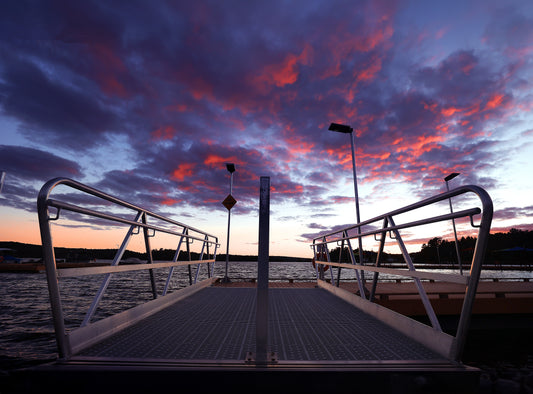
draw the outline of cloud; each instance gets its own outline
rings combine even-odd
[[[533,53],[533,18],[520,12],[511,6],[497,8],[492,16],[492,18],[487,25],[483,38],[484,42],[494,48],[514,58],[522,58]]]
[[[51,153],[36,149],[20,146],[0,145],[0,157],[2,157],[2,170],[6,171],[9,177],[14,177],[20,180],[31,181],[46,181],[50,179],[64,174],[68,176],[76,177],[82,175],[82,168],[78,163],[59,157]]]
[[[22,123],[20,130],[22,134],[45,145],[60,146],[84,150],[95,145],[99,140],[105,138],[104,133],[113,129],[117,126],[115,114],[106,109],[89,92],[82,90],[81,86],[73,87],[68,85],[56,78],[51,78],[37,65],[27,60],[17,58],[9,55],[3,62],[0,89],[2,112],[7,115],[16,119]]]
[[[501,209],[496,210],[494,214],[494,218],[499,220],[522,219],[527,219],[533,217],[533,206],[527,206],[525,207],[509,207]]]
[[[81,166],[77,163],[57,156],[51,153],[36,149],[27,147],[6,145],[0,145],[0,156],[2,159],[2,166],[1,170],[6,172],[6,176],[4,186],[2,190],[3,204],[4,205],[27,211],[34,213],[37,199],[38,191],[45,182],[53,178],[68,176],[74,178],[82,176],[83,172]]]

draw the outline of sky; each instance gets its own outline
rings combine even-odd
[[[489,192],[494,204],[492,231],[533,230],[533,183],[531,159],[533,148],[533,1],[353,1],[335,0],[205,1],[0,1],[0,168],[6,175],[0,198],[0,240],[41,243],[35,203],[39,190],[48,179],[65,176],[218,236],[225,254],[228,212],[221,203],[229,192],[230,176],[225,163],[235,163],[232,194],[238,202],[231,211],[230,254],[257,254],[259,178],[267,175],[271,181],[270,255],[310,257],[312,237],[356,222],[350,135],[327,130],[332,121],[353,127],[360,219],[366,220],[447,190],[443,178],[454,171],[461,174],[449,183],[450,188],[474,183]],[[56,246],[116,248],[124,234],[104,236],[92,225],[68,222],[54,226]],[[405,242],[416,252],[427,237],[454,237],[450,223],[433,233],[405,231]],[[469,223],[458,223],[458,236],[471,234]],[[446,213],[450,207],[443,202],[434,212]]]

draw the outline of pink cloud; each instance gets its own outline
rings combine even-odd
[[[182,181],[187,177],[190,177],[194,175],[194,171],[195,165],[194,163],[182,163],[174,170],[172,174],[172,178]]]
[[[311,63],[313,58],[313,48],[308,44],[306,44],[301,53],[297,55],[290,53],[285,57],[283,61],[279,63],[269,64],[263,67],[263,70],[251,78],[251,82],[260,92],[265,93],[269,92],[274,87],[282,87],[293,84],[297,81],[299,74],[299,65],[307,65]]]

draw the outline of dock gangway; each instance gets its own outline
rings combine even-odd
[[[167,218],[67,178],[56,178],[43,185],[38,198],[38,211],[49,292],[58,349],[58,359],[52,363],[19,371],[14,380],[28,392],[40,392],[45,387],[62,393],[80,387],[87,392],[158,392],[168,388],[206,392],[216,390],[244,392],[408,392],[473,392],[478,387],[479,370],[460,363],[492,217],[492,200],[481,187],[464,186],[352,226],[316,237],[312,243],[317,280],[314,288],[269,288],[270,177],[261,177],[259,189],[258,277],[256,287],[241,288],[219,284],[213,273],[219,238],[193,227]],[[402,230],[467,217],[479,233],[470,272],[465,275],[452,275],[416,270],[402,239]],[[125,228],[126,235],[109,266],[57,269],[51,228],[59,219],[83,221],[96,228],[108,223]],[[429,319],[428,325],[391,311],[374,302],[374,290],[381,272],[415,280]],[[99,315],[97,310],[115,275],[144,271],[152,289],[151,299],[112,315]],[[422,285],[426,280],[447,281],[464,285],[466,294],[456,335],[443,332]],[[66,318],[64,301],[69,297],[61,292],[61,281],[92,276],[101,278],[83,320],[74,328]],[[398,216],[466,194],[478,197],[477,205],[450,213],[398,223]],[[158,234],[175,237],[176,252],[172,261],[153,261],[150,240]],[[351,246],[351,240],[371,236],[380,246],[377,259],[372,265],[358,260]],[[402,250],[406,265],[405,270],[380,267],[387,234]],[[135,234],[144,237],[147,259],[141,264],[120,264],[129,242]],[[347,247],[351,263],[332,262],[330,252],[332,245]],[[84,206],[85,199],[65,193],[58,199],[50,196],[58,185],[97,199]],[[347,272],[356,276],[360,292],[354,293],[342,289],[339,284]],[[188,280],[173,288],[172,277],[179,266],[188,266]],[[164,285],[158,291],[156,271],[164,273]],[[374,274],[371,283],[363,278],[363,271]],[[191,259],[192,244],[198,248],[197,259]],[[200,267],[207,267],[202,280],[199,275]],[[182,247],[187,258],[179,260]],[[322,268],[330,266],[328,274]]]

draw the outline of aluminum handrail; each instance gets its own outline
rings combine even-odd
[[[376,288],[379,272],[410,278],[414,280],[432,326],[436,333],[443,333],[440,324],[420,280],[422,278],[465,284],[465,295],[457,330],[449,349],[449,357],[459,362],[463,351],[471,316],[472,308],[480,277],[482,264],[485,256],[493,213],[493,207],[492,200],[489,195],[483,188],[473,185],[465,185],[395,210],[314,238],[312,243],[317,281],[323,280],[323,266],[338,267],[337,288],[339,285],[341,268],[349,268],[355,271],[361,299],[372,304]],[[470,271],[463,279],[454,274],[433,273],[424,271],[417,272],[398,230],[450,220],[464,217],[469,217],[472,226],[478,228],[478,234]],[[477,207],[473,208],[396,225],[393,218],[398,215],[411,212],[466,193],[474,193],[480,200],[481,208]],[[379,248],[374,266],[364,265],[362,261],[357,262],[353,251],[350,245],[350,240],[378,234],[382,234],[379,240]],[[396,241],[401,250],[408,269],[386,268],[380,268],[381,260],[387,232],[391,239]],[[347,243],[351,264],[336,263],[331,261],[328,245],[333,244],[338,247],[341,242],[341,253]],[[359,271],[367,271],[374,272],[372,287],[368,300],[365,292],[365,284],[359,275]],[[382,221],[382,227],[362,232],[361,227],[373,225]],[[478,225],[474,224],[474,216],[481,214],[481,219]],[[335,280],[333,276],[333,268],[330,269],[331,283],[335,285]],[[349,236],[348,231],[358,228],[358,233]]]
[[[92,216],[99,218],[131,225],[142,228],[148,229],[173,235],[181,236],[183,234],[162,227],[142,223],[112,215],[98,212],[90,209],[77,207],[77,206],[56,200],[50,199],[47,203],[48,206],[54,207],[60,209],[62,208],[70,211]],[[206,241],[202,238],[189,235],[185,238],[201,241]],[[177,222],[173,222],[167,221],[170,223],[192,229],[184,224],[177,224]],[[208,241],[211,245],[215,243],[215,241]],[[195,231],[200,232],[200,229]]]
[[[192,231],[208,235],[209,237],[216,238],[215,236],[193,227],[149,211],[145,209],[96,189],[71,179],[58,177],[50,180],[43,185],[38,196],[38,204],[46,205],[43,203],[48,200],[51,192],[54,188],[61,184],[78,190],[118,205],[137,211],[144,211],[150,216],[181,227],[185,227]]]
[[[149,270],[154,299],[158,297],[153,274],[153,269],[170,268],[165,287],[159,299],[163,299],[158,305],[176,298],[172,295],[167,295],[170,280],[176,266],[189,265],[189,284],[197,287],[196,282],[201,264],[207,264],[208,277],[211,278],[219,244],[217,237],[196,228],[160,215],[76,181],[68,178],[54,178],[45,183],[38,194],[37,206],[43,251],[43,259],[45,266],[56,339],[60,358],[70,358],[73,348],[80,349],[91,341],[91,337],[102,336],[101,327],[107,325],[111,331],[116,322],[123,317],[111,316],[100,320],[97,328],[91,332],[91,320],[107,288],[113,273]],[[129,226],[128,231],[109,266],[83,267],[57,270],[56,262],[50,222],[58,220],[62,211],[69,211]],[[63,278],[105,274],[105,277],[89,308],[80,328],[67,332],[58,280]],[[58,185],[63,185],[108,202],[115,207],[125,208],[136,215],[133,220],[96,210],[49,198],[52,192]],[[150,239],[158,232],[179,237],[179,241],[172,261],[153,263]],[[146,264],[123,265],[118,266],[132,236],[139,233],[143,229],[145,246],[148,257]],[[190,244],[194,241],[199,241],[202,246],[199,260],[191,260]],[[148,223],[147,217],[163,222],[167,225],[181,227],[181,232]],[[184,241],[186,247],[187,261],[177,261]],[[191,264],[197,264],[197,271],[193,282],[191,271]],[[51,217],[49,207],[55,208],[57,212],[55,217]],[[210,253],[209,246],[215,247]],[[208,259],[203,259],[205,253]],[[138,308],[148,314],[143,308]]]
[[[356,229],[356,228],[371,224],[384,219],[389,216],[395,216],[439,202],[468,192],[472,192],[478,195],[481,201],[483,208],[483,212],[487,211],[487,215],[490,207],[491,217],[492,220],[492,200],[486,191],[479,186],[471,185],[466,185],[428,198],[412,204],[384,214],[375,217],[359,223],[322,235],[319,237],[314,238],[314,240],[324,237],[328,237],[346,230]],[[450,213],[450,217],[454,216]],[[355,236],[351,238],[357,238]]]

